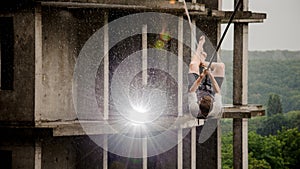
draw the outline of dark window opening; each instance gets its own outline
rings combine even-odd
[[[1,66],[0,64],[1,69],[1,73],[0,77],[1,81],[1,90],[13,90],[13,86],[14,68],[14,38],[13,21],[12,17],[4,17],[0,18],[0,56]]]
[[[0,150],[0,168],[3,169],[12,169],[12,151]]]

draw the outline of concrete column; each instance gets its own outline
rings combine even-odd
[[[147,57],[148,59],[147,50],[147,25],[143,25],[142,28],[142,81],[143,85],[147,85]],[[147,169],[147,164],[148,160],[147,153],[147,138],[143,138],[142,146],[143,156],[143,169]]]
[[[234,23],[234,47],[233,70],[233,105],[247,105],[248,85],[248,23]],[[248,169],[248,119],[233,119],[233,150],[234,158],[233,165],[234,169]],[[243,0],[243,2],[239,9],[241,11],[248,11],[248,0]],[[235,4],[237,4],[238,0],[235,0]]]
[[[42,144],[40,140],[36,140],[35,145],[35,151],[34,149],[35,153],[35,158],[34,165],[35,163],[34,168],[35,169],[42,169]]]
[[[196,134],[196,127],[193,127],[191,131],[191,169],[196,169],[196,139],[197,141]]]
[[[142,148],[143,154],[143,169],[147,169],[147,163],[148,165],[147,161],[148,163],[147,159],[148,161],[147,153],[147,138],[143,138]]]
[[[107,152],[108,148],[108,140],[107,135],[102,136],[104,137],[103,142],[103,169],[108,169],[108,150]]]
[[[104,120],[107,120],[109,117],[109,38],[108,21],[108,14],[107,10],[104,14],[104,50],[104,94]]]
[[[37,5],[35,9],[35,86],[34,90],[35,88],[34,113],[34,121],[36,122],[40,122],[41,120],[42,106],[42,102],[43,92],[42,94],[43,88],[42,82],[43,80],[42,61],[42,46],[43,48],[42,41],[42,15],[41,6],[39,5]]]
[[[142,77],[143,85],[147,85],[147,25],[143,25],[142,30],[142,71],[143,69],[142,73]]]
[[[234,169],[247,169],[248,167],[248,119],[233,119],[233,149],[234,159],[233,163]]]
[[[247,105],[248,83],[248,31],[248,24],[242,23],[235,23],[234,26],[234,48],[233,69],[233,79],[234,77],[233,84],[233,104],[236,105]]]
[[[183,169],[183,141],[182,143],[183,139],[182,132],[183,129],[181,128],[179,129],[178,130],[178,137],[177,152],[177,167],[178,165],[177,169]]]
[[[178,22],[178,116],[183,116],[183,16],[180,16]]]

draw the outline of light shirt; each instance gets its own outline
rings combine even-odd
[[[222,115],[222,98],[221,94],[216,93],[214,96],[213,109],[209,112],[208,117],[213,118],[220,118]],[[188,95],[188,100],[190,113],[195,117],[197,117],[199,110],[199,106],[196,92],[189,92]]]
[[[214,101],[212,110],[209,112],[208,117],[219,118],[222,116],[222,96],[220,94],[216,93],[214,96]]]

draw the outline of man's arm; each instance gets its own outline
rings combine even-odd
[[[199,86],[206,74],[206,72],[203,72],[196,80],[193,84],[189,90],[189,92],[195,92]]]
[[[211,80],[215,93],[221,94],[221,91],[219,86],[217,82],[214,77],[214,76],[211,72],[210,70],[204,70]]]

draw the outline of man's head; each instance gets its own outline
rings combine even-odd
[[[205,116],[206,118],[212,108],[213,103],[212,105],[212,103],[213,101],[211,96],[207,95],[207,96],[202,97],[199,102],[199,108],[201,112],[201,114]]]

